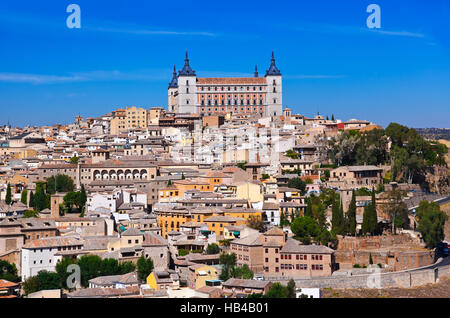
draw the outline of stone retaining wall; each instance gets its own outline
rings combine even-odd
[[[342,276],[322,278],[302,279],[294,279],[298,288],[329,288],[342,289],[365,288],[386,288],[390,287],[407,288],[425,285],[435,283],[442,277],[450,276],[450,265],[445,266],[434,269],[428,269],[390,273],[374,273],[366,275],[350,276]],[[275,281],[279,281],[286,284],[290,277],[267,277],[266,280]]]

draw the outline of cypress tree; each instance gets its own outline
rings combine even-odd
[[[30,194],[29,205],[30,208],[34,208],[34,194],[31,190]]]
[[[347,222],[348,228],[347,230],[350,235],[355,235],[356,233],[356,196],[354,190],[352,192],[352,197],[349,208],[347,212]]]
[[[341,224],[340,215],[340,209],[335,200],[334,199],[332,206],[332,231],[337,234],[340,234],[340,228]]]
[[[34,198],[34,206],[35,210],[39,212],[43,210],[47,207],[47,198],[44,192],[43,185],[41,184],[36,184],[36,194]]]
[[[334,115],[333,113],[331,119],[333,122],[335,120]]]
[[[307,205],[305,213],[305,216],[312,217],[313,217],[312,201],[311,198],[307,198],[306,201],[307,199]]]
[[[370,204],[364,207],[363,219],[362,228],[362,234],[364,235],[368,233],[371,233],[371,211],[371,204]]]
[[[8,182],[6,195],[5,199],[5,203],[8,205],[10,205],[12,201],[11,187],[9,183]]]
[[[22,192],[21,197],[21,202],[26,205],[27,205],[27,194],[28,194],[26,189],[25,188]]]
[[[84,207],[87,201],[87,195],[85,190],[84,185],[81,185],[81,194],[80,201],[83,207]]]
[[[345,223],[344,213],[343,204],[342,200],[340,201],[339,212],[339,226],[338,228],[339,232],[337,232],[337,234],[344,235],[345,233],[346,224]]]

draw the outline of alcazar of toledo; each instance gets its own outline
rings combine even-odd
[[[276,64],[273,52],[270,65],[264,77],[259,77],[256,65],[253,77],[202,78],[196,76],[196,71],[191,68],[187,52],[184,67],[177,73],[175,66],[173,76],[168,88],[168,99],[169,111],[179,113],[196,114],[200,114],[204,116],[217,115],[224,115],[228,114],[244,118],[256,114],[262,117],[269,116],[276,116],[282,114],[282,75]]]

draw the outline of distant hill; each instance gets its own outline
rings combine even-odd
[[[445,140],[450,141],[450,128],[415,128],[416,131],[422,136],[427,139],[437,140],[441,139]]]

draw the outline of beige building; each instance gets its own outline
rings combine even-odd
[[[371,188],[383,183],[382,173],[383,169],[376,166],[371,165],[363,166],[344,166],[333,169],[330,173],[330,178],[326,185],[342,189],[348,189]]]
[[[220,275],[219,271],[217,267],[204,264],[196,264],[188,267],[189,270],[187,282],[189,287],[193,289],[198,289],[202,287],[207,286],[207,284],[218,280]]]
[[[236,184],[236,198],[241,199],[245,199],[252,203],[260,202],[264,201],[263,194],[263,185],[258,181],[249,181],[245,182],[241,182]]]
[[[126,108],[126,125],[127,129],[140,128],[147,128],[147,110],[143,108],[139,108],[134,106]]]
[[[233,240],[230,244],[230,252],[235,253],[236,255],[236,264],[239,266],[247,265],[253,272],[262,272],[264,269],[264,257],[262,244],[263,238],[263,234],[256,232],[242,238]]]
[[[110,122],[110,133],[113,135],[117,135],[121,132],[126,131],[126,111],[123,109],[120,109],[113,111],[112,114],[113,117]]]
[[[281,230],[277,228],[273,228],[264,234],[264,241],[263,245],[264,251],[264,274],[268,276],[306,277],[322,277],[331,276],[334,269],[334,250],[322,245],[304,245],[300,242],[292,238],[286,238],[286,234]]]

